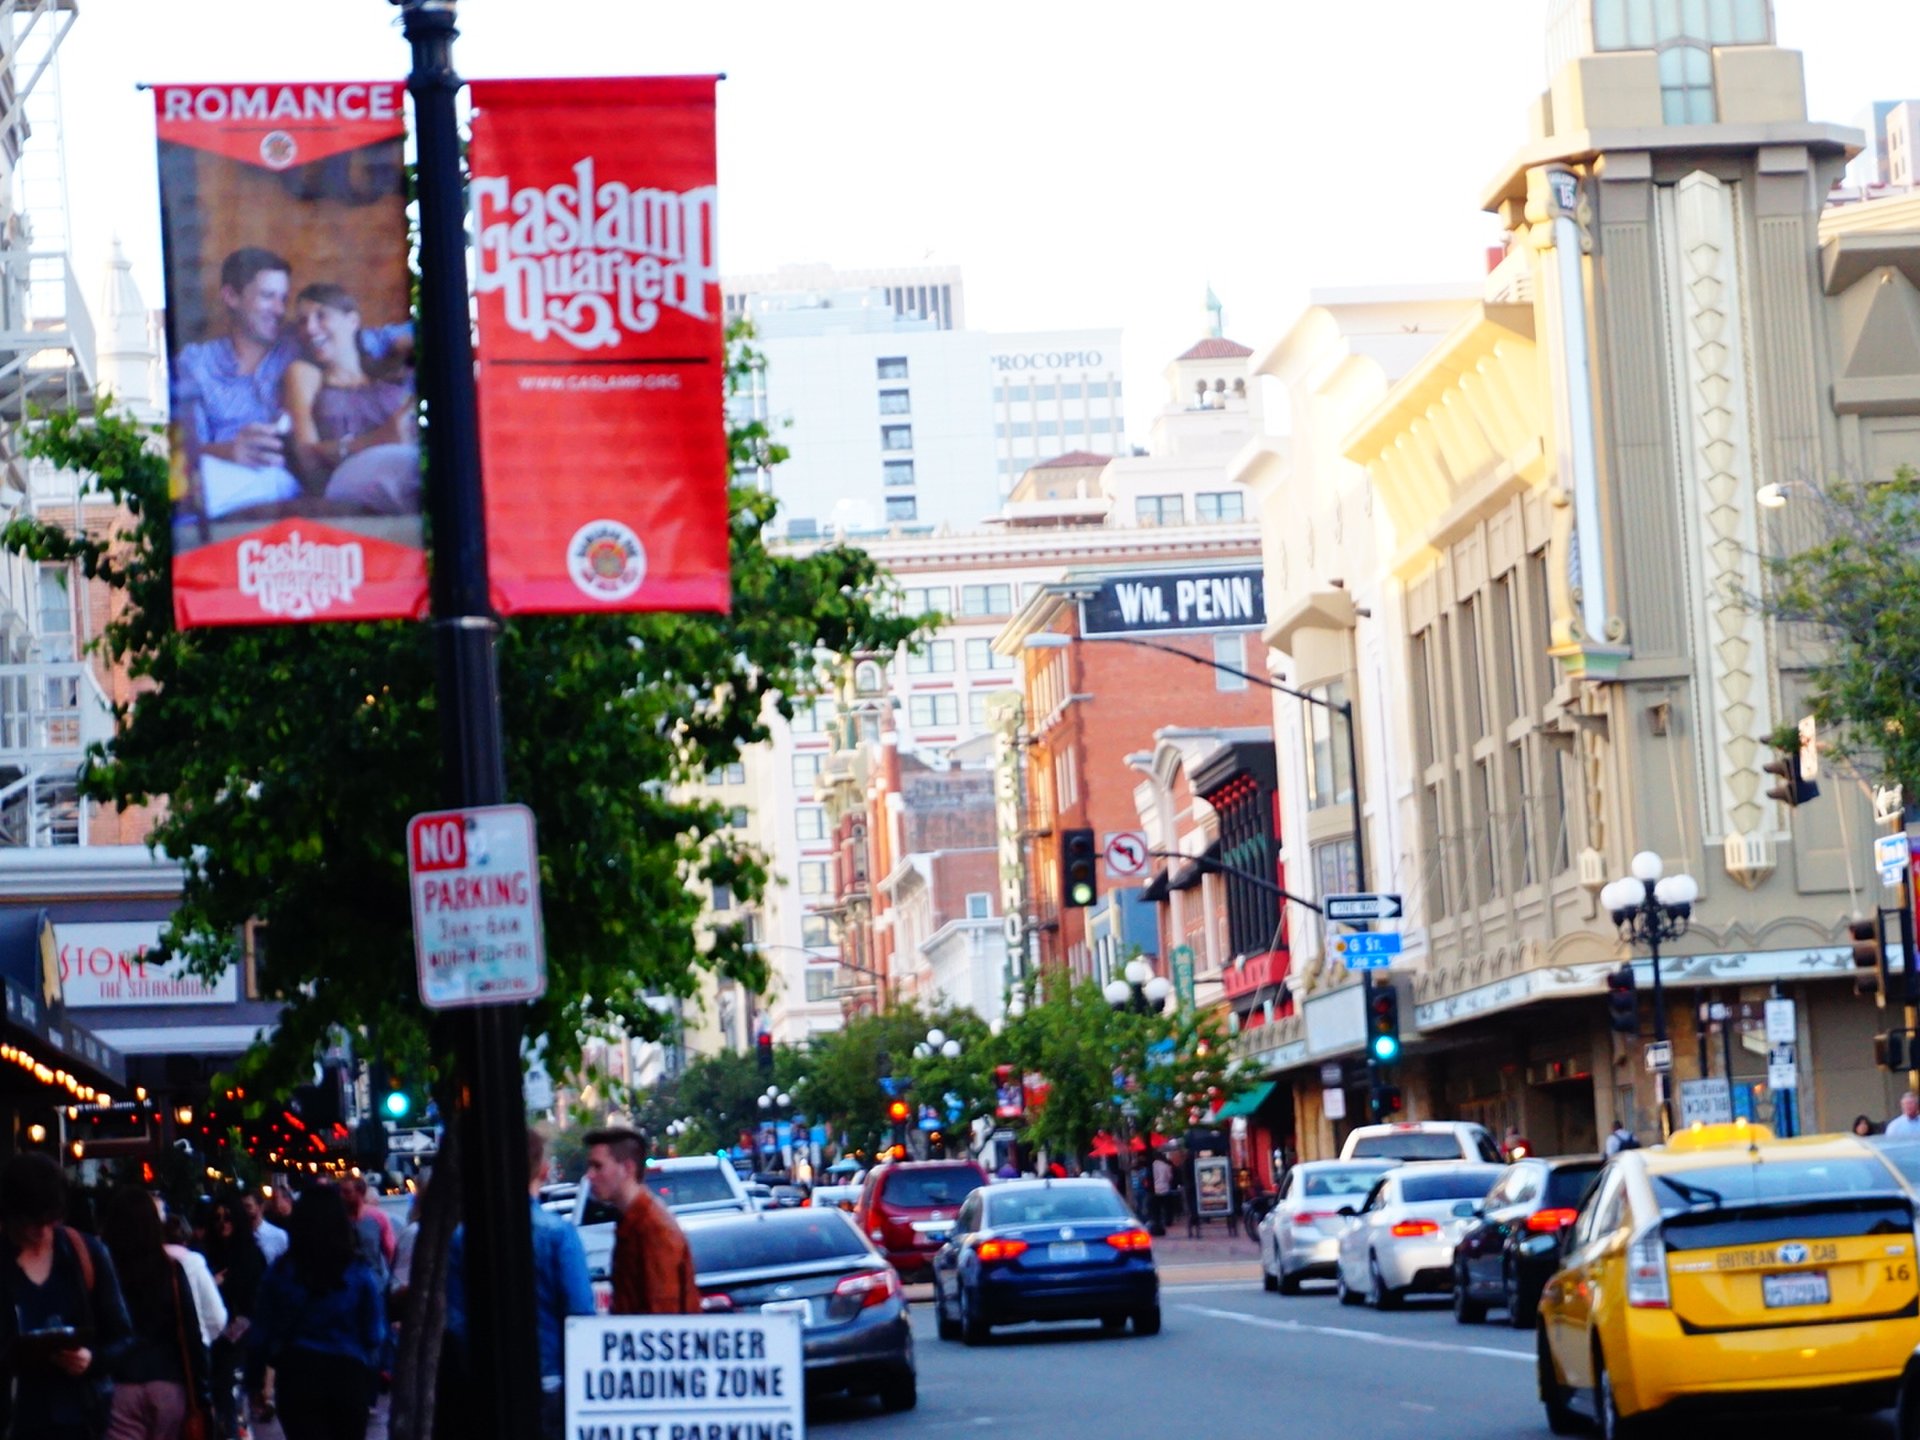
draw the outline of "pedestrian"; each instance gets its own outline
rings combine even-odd
[[[1882,1133],[1889,1137],[1906,1136],[1920,1136],[1920,1095],[1908,1090],[1899,1097],[1899,1113],[1887,1122]]]
[[[1176,1185],[1176,1169],[1163,1151],[1156,1151],[1151,1166],[1152,1210],[1149,1219],[1150,1234],[1165,1235]]]
[[[1638,1140],[1623,1118],[1617,1120],[1605,1144],[1605,1153],[1610,1157],[1616,1155],[1622,1151],[1640,1148]]]
[[[407,1220],[397,1233],[394,1261],[388,1285],[388,1306],[390,1321],[397,1324],[404,1320],[408,1300],[412,1262],[420,1230],[420,1221],[426,1194],[426,1181],[422,1180],[415,1189],[409,1206]]]
[[[111,1406],[113,1367],[131,1340],[131,1328],[110,1255],[100,1242],[61,1223],[67,1211],[67,1184],[58,1164],[41,1153],[12,1155],[0,1171],[0,1228],[4,1233],[8,1263],[4,1272],[7,1302],[0,1317],[0,1434],[15,1440],[98,1440],[104,1433]]]
[[[248,1337],[266,1264],[238,1195],[230,1193],[216,1201],[210,1213],[204,1252],[227,1312],[227,1324],[211,1349],[213,1401],[224,1434],[237,1433],[237,1404],[248,1392],[244,1375],[250,1348]],[[263,1421],[273,1419],[271,1409],[256,1410],[255,1418]]]
[[[528,1130],[529,1189],[535,1292],[535,1321],[542,1390],[540,1418],[542,1440],[560,1440],[564,1429],[564,1334],[567,1317],[594,1315],[596,1302],[578,1229],[568,1218],[547,1211],[539,1202],[539,1194],[549,1175],[545,1138],[538,1130]],[[448,1350],[459,1356],[462,1367],[466,1365],[467,1320],[463,1230],[456,1230],[449,1253],[446,1303]],[[444,1403],[448,1392],[445,1367],[437,1403]],[[457,1433],[473,1434],[476,1426]]]
[[[1502,1151],[1508,1163],[1518,1162],[1534,1152],[1531,1142],[1523,1136],[1517,1126],[1508,1126],[1502,1144]]]
[[[256,1318],[257,1344],[277,1375],[280,1423],[287,1440],[364,1440],[386,1328],[383,1286],[361,1256],[343,1195],[335,1187],[315,1186],[300,1197],[290,1221],[288,1253],[272,1267],[260,1288]]]
[[[269,1266],[287,1251],[288,1239],[286,1231],[268,1218],[263,1196],[251,1190],[240,1192],[240,1202],[243,1213],[265,1261]]]
[[[192,1296],[204,1343],[210,1348],[225,1328],[228,1316],[219,1289],[203,1256],[189,1244],[191,1231],[179,1215],[167,1213],[164,1204],[156,1196],[155,1203],[160,1210],[166,1251],[181,1267]]]
[[[351,1176],[341,1182],[340,1189],[357,1242],[360,1255],[371,1267],[384,1288],[390,1275],[397,1248],[397,1240],[390,1220],[378,1205],[371,1203],[366,1181],[358,1176]]]
[[[1862,1137],[1871,1136],[1877,1132],[1871,1118],[1864,1114],[1856,1116],[1851,1128],[1854,1135]]]
[[[132,1340],[115,1361],[108,1440],[181,1440],[191,1418],[203,1435],[211,1415],[208,1349],[184,1270],[167,1252],[161,1219],[151,1194],[131,1183],[113,1191],[102,1219],[102,1238],[114,1264],[132,1325]]]
[[[1016,1164],[1010,1158],[1003,1161],[993,1174],[995,1179],[1016,1179],[1020,1177],[1020,1172]]]
[[[584,1138],[588,1151],[586,1176],[593,1198],[619,1211],[611,1264],[613,1289],[612,1314],[698,1314],[701,1303],[690,1252],[675,1218],[642,1183],[648,1144],[643,1133],[625,1126],[590,1131]]]

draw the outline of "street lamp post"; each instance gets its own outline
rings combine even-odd
[[[1172,984],[1166,977],[1156,974],[1144,959],[1135,956],[1124,968],[1122,975],[1111,979],[1103,989],[1103,997],[1115,1011],[1143,1015],[1155,1015],[1163,1012],[1172,992]],[[1116,1148],[1120,1162],[1124,1193],[1131,1202],[1132,1194],[1131,1133],[1122,1135]],[[1128,1122],[1122,1129],[1130,1131],[1132,1118],[1122,1106],[1122,1118]],[[1149,1126],[1142,1148],[1150,1147],[1152,1130]]]
[[[1665,875],[1662,857],[1651,851],[1640,851],[1631,859],[1629,875],[1609,883],[1600,893],[1600,903],[1615,923],[1621,940],[1630,946],[1643,944],[1648,948],[1652,975],[1655,1043],[1664,1045],[1668,1039],[1659,947],[1688,933],[1691,911],[1700,891],[1697,882],[1688,874]],[[1671,1052],[1668,1048],[1666,1066],[1655,1071],[1663,1137],[1672,1133]]]

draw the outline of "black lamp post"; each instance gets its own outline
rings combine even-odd
[[[1692,906],[1700,894],[1697,882],[1685,873],[1667,876],[1660,855],[1645,850],[1632,857],[1629,876],[1617,879],[1602,889],[1599,901],[1615,923],[1623,943],[1647,946],[1652,970],[1655,1043],[1665,1044],[1668,1039],[1659,946],[1682,937],[1689,929]],[[1673,1123],[1671,1096],[1671,1052],[1669,1047],[1665,1064],[1655,1072],[1663,1135],[1671,1134]]]

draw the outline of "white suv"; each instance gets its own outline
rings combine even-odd
[[[1491,1133],[1484,1126],[1470,1122],[1419,1121],[1355,1127],[1346,1137],[1339,1159],[1386,1159],[1404,1163],[1441,1161],[1503,1163],[1503,1159]]]

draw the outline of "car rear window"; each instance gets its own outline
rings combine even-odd
[[[1304,1178],[1304,1195],[1310,1197],[1348,1196],[1365,1194],[1377,1181],[1381,1173],[1380,1168],[1358,1168],[1350,1170],[1336,1170],[1313,1172]]]
[[[1549,1172],[1542,1203],[1544,1208],[1577,1209],[1591,1183],[1602,1167],[1600,1162],[1583,1166],[1560,1166]]]
[[[901,1170],[886,1176],[882,1198],[884,1204],[905,1208],[955,1207],[983,1183],[979,1172],[971,1167],[958,1166],[934,1170]]]
[[[1886,1195],[1899,1189],[1884,1165],[1874,1158],[1841,1156],[1821,1159],[1783,1159],[1697,1168],[1649,1175],[1654,1195],[1664,1214],[1710,1210],[1820,1196]]]
[[[790,1266],[870,1253],[853,1227],[836,1211],[823,1211],[816,1217],[792,1221],[751,1220],[691,1223],[685,1229],[696,1272],[711,1273]]]
[[[1460,1143],[1452,1132],[1414,1132],[1391,1133],[1358,1137],[1351,1158],[1387,1158],[1419,1161],[1463,1158]]]
[[[990,1228],[1071,1221],[1133,1218],[1111,1188],[1076,1187],[1071,1189],[1042,1190],[1021,1194],[991,1194],[986,1211],[986,1223]]]
[[[1885,1143],[1876,1142],[1882,1156],[1908,1181],[1920,1183],[1920,1142],[1907,1142]]]
[[[1490,1168],[1485,1170],[1465,1171],[1444,1171],[1432,1173],[1403,1175],[1399,1183],[1402,1198],[1407,1204],[1484,1198],[1501,1172]]]
[[[717,1168],[690,1168],[667,1171],[650,1169],[644,1176],[645,1185],[665,1204],[670,1207],[699,1203],[737,1199],[736,1192]]]

